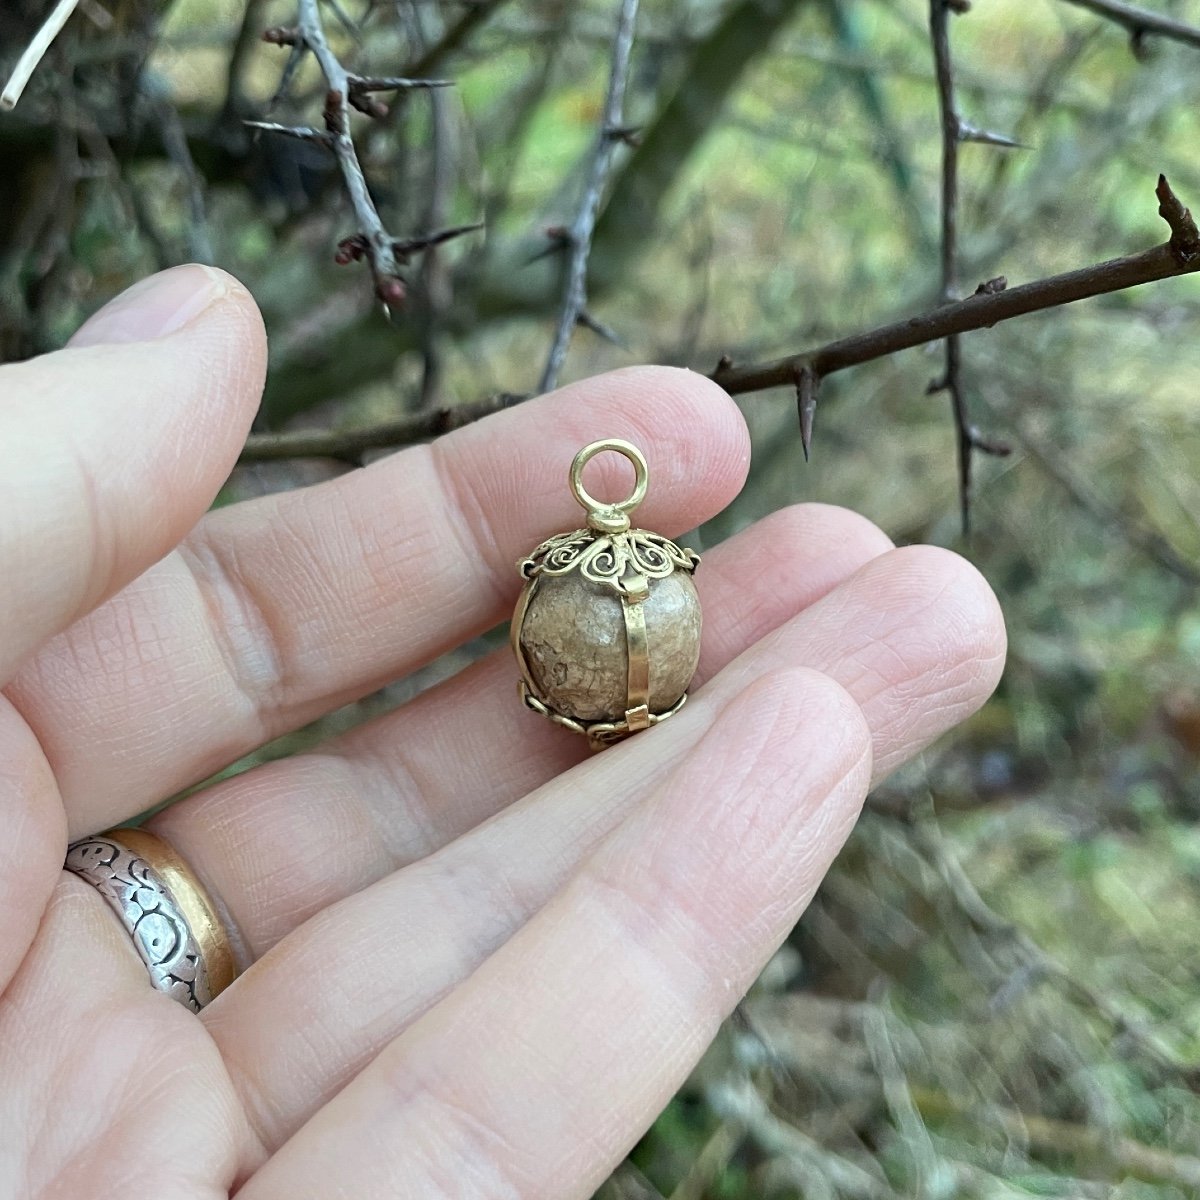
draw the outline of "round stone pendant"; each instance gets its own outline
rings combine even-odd
[[[520,693],[526,706],[573,731],[586,734],[595,750],[668,718],[682,707],[700,655],[701,608],[691,575],[700,561],[696,554],[653,532],[631,528],[629,514],[647,494],[648,470],[642,453],[628,441],[610,439],[586,445],[575,457],[568,476],[572,493],[587,512],[587,527],[552,536],[517,564],[525,582],[511,624],[511,641],[521,672]],[[625,501],[607,505],[591,497],[581,482],[586,462],[605,450],[625,456],[635,468],[635,489]]]

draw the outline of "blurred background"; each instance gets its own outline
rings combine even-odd
[[[1200,1196],[1200,603],[1200,280],[1187,276],[1029,316],[962,338],[964,391],[980,429],[1011,444],[1010,456],[977,460],[971,543],[960,538],[953,425],[946,396],[925,394],[943,364],[939,346],[912,350],[829,377],[822,386],[811,463],[803,462],[794,395],[786,388],[738,397],[755,437],[751,481],[738,502],[689,541],[700,550],[781,505],[813,499],[861,509],[899,542],[932,541],[967,552],[1002,598],[1011,637],[1010,665],[997,696],[971,723],[880,789],[817,900],[691,1080],[603,1191],[608,1200],[1052,1196]],[[0,350],[10,360],[59,346],[87,313],[148,271],[196,258],[237,273],[265,310],[272,366],[258,431],[353,428],[536,389],[559,309],[563,260],[557,230],[572,223],[601,114],[617,11],[616,0],[329,4],[321,9],[335,51],[363,75],[423,73],[455,80],[454,88],[389,96],[386,117],[354,116],[353,133],[385,226],[399,238],[481,220],[485,226],[405,265],[406,302],[383,312],[364,262],[334,262],[355,221],[332,156],[313,143],[246,129],[246,118],[320,126],[325,84],[310,55],[277,96],[289,48],[262,42],[264,28],[296,24],[293,0],[83,0],[12,113],[0,116]],[[589,315],[615,338],[577,329],[562,379],[647,360],[711,370],[725,353],[740,362],[786,354],[932,307],[939,301],[939,115],[924,0],[643,0],[624,115],[641,133],[618,146],[589,264]],[[1200,48],[1128,31],[1067,0],[979,0],[952,21],[951,40],[962,117],[1021,146],[962,145],[959,226],[963,289],[1002,273],[1013,285],[1164,242],[1153,185],[1163,170],[1184,202],[1200,205]],[[499,633],[259,754],[260,761],[394,705],[501,637]],[[349,463],[309,458],[240,466],[220,502],[326,478]],[[0,14],[0,77],[47,14],[42,0],[8,0]],[[1148,0],[1158,12],[1200,25],[1200,3]]]

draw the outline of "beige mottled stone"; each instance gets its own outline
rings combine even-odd
[[[518,636],[538,697],[556,712],[585,722],[623,719],[626,710],[628,658],[622,600],[612,588],[590,582],[576,571],[563,576],[539,576]],[[675,704],[691,682],[699,657],[701,622],[699,599],[689,573],[678,571],[663,579],[651,580],[644,608],[650,664],[649,711],[661,714]]]

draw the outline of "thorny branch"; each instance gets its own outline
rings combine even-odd
[[[266,31],[263,38],[278,45],[292,45],[293,53],[288,65],[292,70],[302,48],[314,53],[328,86],[324,110],[324,130],[248,121],[247,125],[316,142],[333,152],[352,205],[358,229],[353,238],[343,240],[342,247],[353,241],[355,252],[339,257],[339,261],[365,257],[372,274],[376,295],[388,308],[403,303],[407,288],[400,271],[402,254],[397,251],[397,240],[385,228],[367,184],[350,128],[350,108],[378,118],[388,111],[373,94],[380,91],[449,86],[450,80],[411,79],[406,77],[366,78],[351,73],[344,67],[326,38],[318,0],[298,0],[298,23],[295,30],[277,28]]]
[[[904,319],[769,362],[738,366],[725,357],[709,377],[733,396],[779,387],[795,387],[807,367],[815,379],[955,334],[992,327],[1001,321],[1200,270],[1200,232],[1189,211],[1178,201],[1163,175],[1158,180],[1159,211],[1171,229],[1171,240],[1149,249],[1009,289],[1002,279],[989,280],[968,297]],[[249,446],[243,461],[267,458],[341,456],[338,450],[345,433],[307,433],[301,443],[294,434],[258,434]],[[416,442],[443,433],[438,412],[357,431],[356,437],[368,440],[372,449]],[[460,425],[491,414],[488,401],[451,410],[466,414]],[[293,449],[273,450],[276,443]]]
[[[819,377],[959,333],[987,328],[1008,319],[1200,270],[1200,234],[1188,211],[1177,201],[1164,176],[1158,179],[1159,211],[1173,231],[1170,241],[1139,252],[1009,289],[1000,279],[981,285],[973,295],[914,316],[770,362],[741,366],[725,361],[709,376],[733,396],[772,387],[792,385],[800,368],[808,364]]]
[[[1160,36],[1196,47],[1200,47],[1200,29],[1165,15],[1118,0],[1065,0],[1065,2],[1090,11],[1127,29],[1133,42],[1135,51],[1139,49],[1144,38],[1148,35]]]
[[[941,196],[941,298],[944,304],[955,300],[958,287],[958,150],[963,140],[981,141],[995,145],[1016,145],[1011,140],[984,133],[964,123],[957,110],[949,36],[949,23],[952,12],[965,12],[969,6],[961,0],[930,0],[930,29],[940,108],[942,153]],[[969,536],[972,463],[975,450],[1007,453],[1007,449],[977,436],[969,416],[962,380],[960,335],[952,334],[944,341],[944,374],[929,385],[928,393],[945,390],[949,396],[956,428],[959,495],[963,537]]]
[[[570,255],[566,282],[558,325],[539,385],[539,392],[550,391],[555,385],[575,327],[585,313],[587,264],[597,215],[617,143],[631,136],[623,120],[624,101],[639,0],[621,0],[617,26],[613,44],[609,82],[601,120],[579,209],[566,237]]]

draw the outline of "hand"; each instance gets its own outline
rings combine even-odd
[[[868,786],[978,707],[996,684],[1005,651],[1002,620],[988,586],[966,562],[938,548],[895,549],[875,526],[844,510],[809,504],[773,514],[709,552],[696,578],[706,610],[699,688],[677,718],[599,755],[517,703],[514,664],[503,649],[399,708],[311,751],[259,767],[178,801],[148,823],[198,872],[233,926],[246,972],[197,1017],[152,988],[129,937],[92,885],[60,870],[67,841],[127,820],[263,743],[412,670],[507,617],[519,582],[512,563],[541,538],[576,522],[565,470],[577,448],[598,437],[627,436],[645,449],[654,476],[641,520],[670,536],[714,515],[738,493],[749,461],[739,410],[714,384],[686,371],[640,367],[585,381],[321,485],[206,512],[239,450],[260,394],[266,356],[261,321],[247,292],[223,273],[185,266],[141,283],[87,323],[66,350],[0,371],[0,826],[7,831],[0,906],[0,1197],[204,1200],[238,1189],[239,1200],[588,1196],[659,1111],[807,903],[852,825]]]

